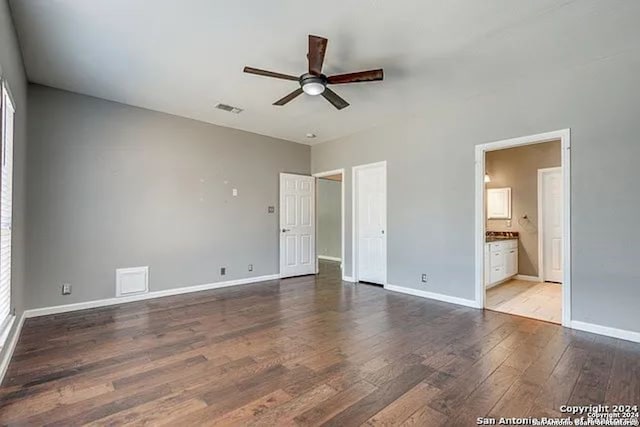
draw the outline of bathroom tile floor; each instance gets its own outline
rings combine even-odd
[[[514,279],[486,290],[486,308],[492,310],[546,321],[560,324],[562,312],[562,284],[545,282],[543,283],[519,280]]]

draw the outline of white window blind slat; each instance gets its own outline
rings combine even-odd
[[[5,87],[3,84],[0,115],[1,121],[1,153],[0,194],[0,325],[6,324],[10,314],[11,304],[11,259],[12,237],[12,209],[13,165],[14,107]]]

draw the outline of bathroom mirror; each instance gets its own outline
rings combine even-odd
[[[511,190],[510,186],[505,188],[497,188],[487,189],[487,219],[511,219]]]

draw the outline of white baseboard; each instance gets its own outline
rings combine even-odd
[[[350,276],[343,275],[342,278],[343,281],[354,283],[356,282],[354,278]]]
[[[514,279],[524,280],[525,281],[536,281],[537,283],[537,278],[533,277],[535,276],[513,275],[515,276],[511,276],[504,279],[488,285],[485,285],[485,290],[489,289],[508,282]]]
[[[475,308],[480,308],[475,300],[471,300],[457,297],[410,288],[386,284],[384,288],[390,291],[392,291],[411,295],[435,300]]]
[[[515,276],[515,279],[525,281],[538,282],[542,282],[541,278],[537,276],[523,275],[519,274]]]
[[[583,331],[625,340],[636,342],[640,342],[640,332],[636,332],[632,331],[609,327],[580,321],[571,321],[571,328]]]
[[[318,259],[324,260],[337,262],[341,262],[342,261],[340,257],[335,257],[323,255],[317,255]]]
[[[24,312],[20,317],[12,335],[8,336],[8,337],[5,343],[6,348],[3,349],[2,359],[0,361],[0,385],[3,381],[8,368],[16,346],[26,317]]]
[[[487,290],[502,284],[507,282],[508,281],[512,279],[510,278],[508,279],[507,279],[497,282],[487,285],[485,285],[485,290]]]
[[[140,294],[121,297],[117,297],[91,301],[55,306],[25,310],[24,317],[29,318],[61,313],[120,304],[125,303],[157,298],[201,291],[216,289],[278,279],[279,274],[268,275],[206,284],[156,291]]]

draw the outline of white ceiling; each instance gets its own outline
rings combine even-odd
[[[89,0],[12,0],[11,5],[23,52],[28,78],[33,82],[225,126],[304,143],[315,143],[335,139],[455,98],[472,96],[514,81],[552,72],[560,68],[574,67],[631,49],[638,49],[640,34],[640,0],[325,0],[319,3],[301,0]],[[324,73],[331,74],[381,67],[385,69],[385,82],[334,86],[334,90],[352,104],[339,112],[321,97],[301,96],[283,108],[270,105],[297,87],[295,82],[265,78],[241,73],[245,65],[296,75],[306,72],[307,34],[316,34],[329,38]],[[243,114],[235,115],[212,108],[219,102],[244,108]],[[315,140],[306,139],[306,133],[318,134]]]

